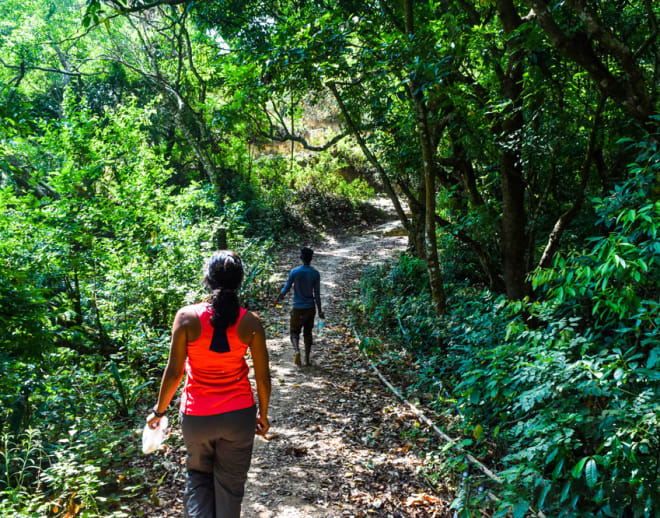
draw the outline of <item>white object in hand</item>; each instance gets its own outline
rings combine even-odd
[[[324,326],[324,319],[320,318],[318,320],[317,326],[318,334],[321,334],[323,330]]]
[[[168,425],[168,418],[165,416],[159,420],[156,427],[152,429],[148,423],[145,425],[142,436],[142,451],[146,454],[152,453],[160,448],[166,436]]]

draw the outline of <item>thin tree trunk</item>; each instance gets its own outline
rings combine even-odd
[[[345,121],[351,133],[356,139],[365,156],[376,169],[383,184],[385,190],[392,201],[398,216],[406,231],[410,232],[410,223],[405,213],[398,197],[394,190],[387,174],[381,164],[369,149],[357,126],[353,121],[334,83],[328,83],[328,87],[337,101]]]
[[[295,136],[294,119],[294,110],[293,93],[291,93],[290,105],[291,112],[290,116],[291,120],[291,134]],[[294,149],[295,143],[292,139],[291,143],[290,154],[290,169],[293,174],[294,158]]]
[[[421,90],[413,79],[408,86],[408,93],[414,105],[416,117],[416,125],[422,151],[425,191],[425,235],[426,239],[425,254],[426,262],[432,293],[434,307],[436,314],[441,315],[446,312],[446,297],[438,257],[436,227],[436,197],[435,178],[437,174],[434,162],[434,150],[432,146],[433,139],[431,137],[428,116],[428,108]],[[406,31],[409,37],[414,34],[414,17],[413,0],[405,0],[404,5]]]
[[[577,195],[575,200],[571,207],[563,213],[556,222],[550,235],[538,266],[541,268],[549,267],[559,246],[561,237],[568,226],[579,212],[582,206],[584,199],[584,194],[589,175],[590,168],[594,158],[597,132],[600,125],[602,112],[606,99],[604,96],[597,107],[586,154],[581,171],[581,177]]]

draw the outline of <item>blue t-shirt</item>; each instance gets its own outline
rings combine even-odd
[[[294,286],[293,303],[293,308],[302,309],[315,307],[315,302],[317,307],[320,307],[320,275],[318,271],[311,266],[303,265],[292,270],[289,275],[288,279],[280,295],[283,296],[290,290],[292,285]]]

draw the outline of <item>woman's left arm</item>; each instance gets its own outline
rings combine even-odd
[[[167,366],[162,377],[158,400],[157,404],[154,409],[160,414],[164,414],[179,385],[183,375],[187,349],[188,333],[193,318],[198,318],[189,308],[183,308],[178,311],[173,324],[171,342]],[[147,422],[151,428],[155,428],[161,418],[156,416],[153,412],[147,417]]]

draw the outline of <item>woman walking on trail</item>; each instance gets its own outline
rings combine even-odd
[[[269,428],[267,413],[271,389],[270,376],[264,330],[258,317],[240,307],[236,291],[243,280],[243,267],[239,256],[231,251],[219,251],[214,253],[205,266],[204,282],[212,292],[210,301],[184,307],[179,310],[174,321],[168,363],[163,375],[157,404],[146,421],[154,429],[165,412],[183,376],[185,366],[186,378],[180,404],[182,431],[187,454],[186,460],[187,472],[184,496],[184,516],[192,518],[230,518],[240,516],[242,498],[250,464],[255,433],[265,435]],[[249,369],[244,357],[248,346],[251,350],[258,397],[258,414],[248,375]]]

